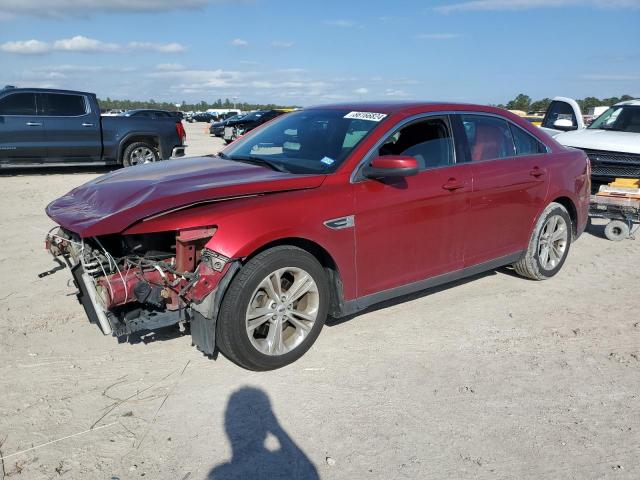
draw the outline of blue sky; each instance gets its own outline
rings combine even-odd
[[[96,92],[100,97],[150,99],[178,102],[236,98],[240,101],[306,105],[362,99],[417,99],[493,103],[505,102],[522,91],[537,99],[559,95],[578,97],[629,94],[640,97],[640,0],[473,0],[403,1],[169,0],[0,0],[0,84],[78,89]]]

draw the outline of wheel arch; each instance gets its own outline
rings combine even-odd
[[[295,246],[305,251],[315,257],[326,271],[328,277],[329,287],[331,295],[329,313],[331,315],[337,315],[341,312],[344,299],[342,282],[339,268],[337,263],[329,251],[317,242],[306,238],[298,237],[283,237],[261,245],[253,250],[249,255],[244,258],[244,263],[260,253],[271,248],[284,245]]]
[[[153,133],[131,133],[123,138],[120,142],[118,149],[118,153],[117,160],[119,163],[123,163],[123,156],[125,151],[127,147],[133,143],[138,142],[142,142],[149,143],[153,145],[158,149],[160,156],[162,156],[160,140],[157,134]]]
[[[560,196],[551,201],[562,205],[566,209],[569,214],[571,220],[572,226],[572,235],[575,240],[577,236],[578,218],[577,209],[575,204],[571,198],[564,196]]]

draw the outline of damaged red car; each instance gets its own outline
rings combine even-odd
[[[327,317],[351,315],[379,302],[509,264],[524,277],[543,281],[560,271],[572,243],[586,227],[590,187],[589,162],[584,152],[563,147],[539,129],[504,110],[483,106],[437,103],[376,103],[314,107],[284,115],[245,135],[217,155],[151,164],[109,173],[75,189],[48,205],[46,212],[59,226],[47,236],[47,248],[70,266],[86,315],[106,333],[119,337],[176,324],[185,326],[196,346],[208,356],[221,352],[238,365],[253,370],[276,369],[295,361],[313,345]]]

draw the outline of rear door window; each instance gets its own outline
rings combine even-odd
[[[34,93],[13,93],[0,99],[0,115],[17,115],[32,116],[36,115],[36,97]]]
[[[473,115],[461,115],[461,118],[471,154],[471,159],[473,162],[510,157],[516,154],[512,136],[508,122],[499,118],[485,115]]]
[[[83,115],[87,113],[87,103],[85,97],[81,95],[67,94],[42,94],[43,114],[47,116],[52,116],[71,117]]]
[[[546,147],[534,137],[520,128],[517,127],[511,124],[510,127],[514,142],[516,151],[516,155],[533,155],[547,152],[546,151]]]

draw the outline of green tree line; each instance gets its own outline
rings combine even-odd
[[[197,103],[188,103],[183,100],[178,108],[176,104],[167,102],[159,102],[152,99],[146,101],[130,100],[123,100],[107,98],[105,99],[99,99],[99,103],[102,110],[117,109],[122,109],[126,110],[135,109],[158,109],[172,111],[180,110],[181,111],[205,111],[208,109],[213,109],[236,108],[245,111],[276,108],[294,108],[294,106],[289,106],[273,104],[254,104],[243,102],[239,103],[235,103],[228,98],[224,100],[219,99],[211,103],[204,101]]]
[[[533,102],[530,96],[521,93],[505,104],[499,104],[498,107],[505,108],[509,110],[534,111],[545,111],[553,99],[547,98],[534,101]],[[605,105],[610,106],[619,102],[633,99],[634,97],[625,94],[619,97],[604,98],[600,99],[596,97],[587,97],[583,99],[575,99],[584,113],[585,112],[592,107]]]

